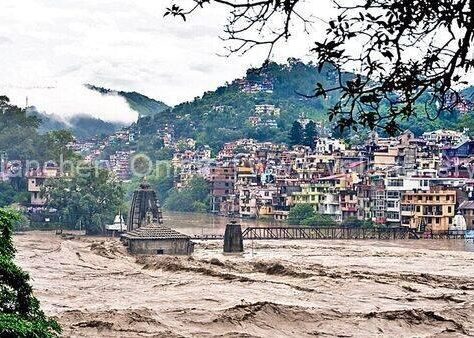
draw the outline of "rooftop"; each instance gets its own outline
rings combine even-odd
[[[184,234],[178,232],[172,229],[159,224],[149,224],[151,225],[144,226],[128,232],[121,236],[130,239],[189,239],[190,237]]]

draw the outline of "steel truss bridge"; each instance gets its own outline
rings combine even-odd
[[[310,240],[325,240],[332,240],[339,239],[354,240],[358,239],[363,240],[386,240],[419,239],[420,237],[415,230],[406,227],[390,228],[371,228],[327,227],[248,227],[243,230],[242,235],[244,240]],[[194,238],[204,240],[223,239],[222,235],[204,235],[196,235]]]
[[[418,239],[419,237],[415,231],[411,229],[403,227],[395,228],[348,228],[344,227],[330,228],[304,227],[247,227],[242,234],[244,239],[256,240],[265,239],[296,239],[300,240],[307,239],[349,239],[366,239],[388,240],[407,239]]]

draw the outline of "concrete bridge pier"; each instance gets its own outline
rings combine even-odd
[[[234,221],[226,225],[226,228],[224,236],[224,253],[240,253],[244,251],[243,244],[243,239],[241,225]]]

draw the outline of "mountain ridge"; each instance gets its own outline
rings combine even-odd
[[[123,97],[127,102],[130,108],[138,112],[140,117],[148,116],[158,114],[167,109],[172,108],[161,101],[156,100],[140,93],[135,91],[129,92],[123,91],[119,91],[90,84],[85,84],[85,87],[91,90],[98,92],[103,95],[117,95]]]
[[[80,139],[90,139],[98,136],[109,135],[126,126],[124,123],[107,121],[84,114],[78,114],[66,119],[56,115],[38,111],[34,105],[26,109],[27,116],[33,116],[38,118],[41,122],[39,126],[38,131],[41,135],[51,131],[62,130],[70,130],[74,136]]]

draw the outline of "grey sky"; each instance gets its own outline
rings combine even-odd
[[[184,23],[179,19],[163,18],[165,7],[170,4],[168,0],[59,0],[19,0],[5,2],[0,13],[0,64],[2,71],[0,78],[0,91],[10,96],[15,103],[23,106],[27,95],[30,103],[47,112],[68,116],[77,113],[87,113],[110,120],[130,120],[136,118],[120,98],[104,98],[83,88],[82,83],[89,83],[114,89],[139,92],[172,105],[188,100],[244,74],[247,67],[262,64],[266,50],[255,51],[243,57],[234,56],[230,58],[216,56],[224,51],[224,43],[219,39],[226,16],[225,10],[221,8],[207,9]],[[290,44],[280,48],[275,58],[282,61],[290,56],[304,57],[313,41],[303,34]],[[320,10],[324,14],[328,7],[328,1],[317,2],[326,3]]]

